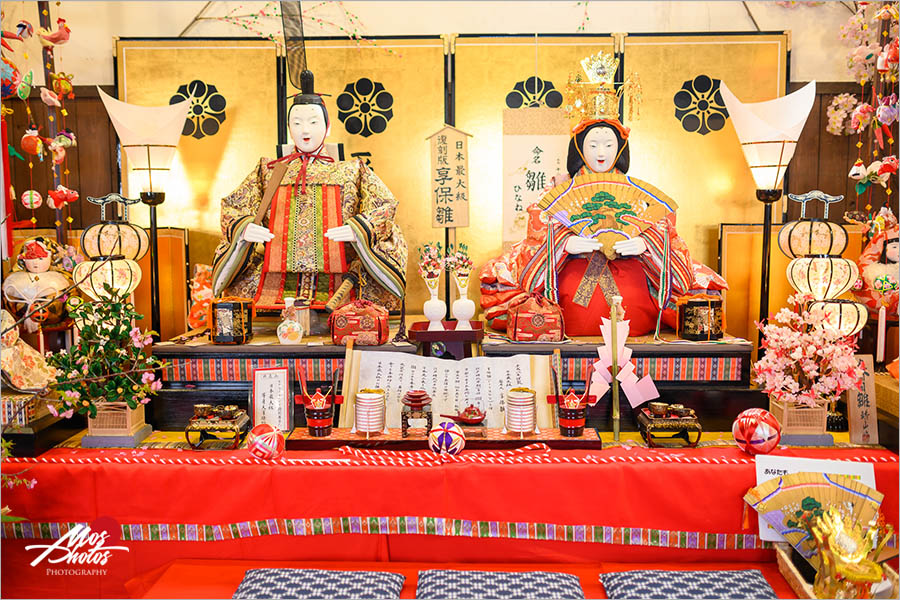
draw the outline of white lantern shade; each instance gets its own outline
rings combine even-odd
[[[116,131],[126,156],[129,175],[129,187],[132,192],[162,192],[166,182],[168,171],[176,150],[191,103],[187,100],[170,105],[150,107],[140,106],[119,101],[105,93],[98,87],[98,92]]]
[[[794,154],[798,140],[815,100],[816,81],[812,81],[801,89],[782,97],[758,103],[743,103],[730,91],[723,81],[720,86],[721,94],[743,149],[744,155],[758,189],[779,189],[787,167]]]
[[[790,258],[795,258],[810,255],[841,255],[847,247],[848,241],[847,231],[839,224],[819,219],[811,219],[788,222],[784,224],[778,232],[778,245],[782,252]]]
[[[813,302],[810,306],[810,310],[819,309],[824,311],[826,316],[825,325],[830,328],[838,331],[845,337],[852,336],[862,330],[868,318],[868,311],[865,305],[851,300],[828,300]]]
[[[103,286],[106,284],[126,297],[134,291],[141,281],[141,269],[135,261],[129,259],[101,257],[84,261],[76,265],[72,274],[80,289],[95,301],[107,300],[110,296]]]
[[[817,301],[835,299],[849,290],[858,277],[858,267],[854,261],[837,256],[809,256],[792,259],[787,268],[786,275],[791,286],[798,292],[811,295]]]

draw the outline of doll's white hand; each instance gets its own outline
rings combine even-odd
[[[274,234],[267,228],[250,222],[243,231],[241,239],[244,241],[254,243],[265,243],[270,241],[274,238]]]
[[[349,225],[345,225],[328,229],[325,233],[325,237],[336,242],[355,242],[355,236],[353,231]]]
[[[566,242],[564,249],[567,254],[579,254],[588,253],[602,249],[602,243],[597,240],[577,236],[575,237],[570,237]]]
[[[618,254],[622,256],[636,256],[644,253],[647,249],[646,241],[639,237],[629,239],[620,241],[615,243],[613,247]]]

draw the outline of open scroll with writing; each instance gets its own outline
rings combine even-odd
[[[477,357],[456,361],[389,352],[367,351],[360,354],[358,389],[377,388],[386,391],[387,425],[392,428],[400,428],[401,401],[407,390],[424,389],[432,399],[432,409],[435,423],[441,422],[439,414],[452,414],[460,411],[470,404],[474,404],[486,412],[486,423],[488,427],[503,427],[506,391],[514,387],[532,387],[530,356],[520,355],[509,357]]]

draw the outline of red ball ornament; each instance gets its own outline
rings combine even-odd
[[[248,435],[247,442],[247,448],[251,455],[257,458],[265,460],[272,460],[280,457],[285,452],[285,438],[281,431],[277,428],[269,424],[260,424],[252,428]]]
[[[756,408],[751,408],[740,413],[734,422],[732,429],[734,439],[741,449],[752,455],[769,453],[779,444],[781,436],[781,426],[775,417],[767,410]]]

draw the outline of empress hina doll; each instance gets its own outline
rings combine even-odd
[[[404,293],[408,245],[394,219],[398,202],[379,177],[361,161],[335,161],[324,153],[324,141],[330,129],[327,111],[321,97],[313,92],[313,74],[305,70],[301,77],[302,94],[295,96],[287,118],[295,152],[277,160],[263,159],[232,194],[222,199],[221,216],[224,238],[216,249],[213,266],[212,283],[214,296],[252,297],[258,310],[281,311],[286,297],[315,308],[323,308],[351,271],[356,271],[360,296],[389,308],[399,307],[399,299]],[[277,186],[261,221],[254,223],[269,186]],[[274,181],[272,176],[280,163],[288,166],[280,181]]]
[[[597,240],[579,236],[562,225],[534,217],[528,220],[528,237],[502,256],[488,262],[481,272],[482,304],[487,319],[494,328],[505,329],[508,308],[525,294],[543,291],[548,281],[548,270],[555,272],[558,298],[564,317],[566,334],[571,335],[599,335],[601,318],[609,317],[611,296],[621,295],[632,335],[642,335],[654,331],[662,311],[662,323],[674,328],[676,319],[674,299],[691,291],[718,290],[727,288],[724,280],[707,267],[693,262],[686,246],[675,230],[675,220],[673,213],[655,223],[637,236],[616,242],[614,247],[616,258],[608,261],[601,251],[603,245]],[[615,119],[591,119],[581,123],[573,131],[568,150],[567,169],[569,178],[591,173],[627,173],[630,160],[628,140],[630,130]],[[554,252],[548,252],[549,241]]]

